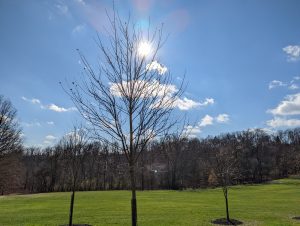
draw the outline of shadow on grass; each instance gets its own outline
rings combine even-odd
[[[235,219],[230,219],[230,221],[226,221],[228,220],[225,218],[218,218],[220,219],[216,219],[211,222],[211,223],[219,225],[240,225],[244,223],[240,221]]]

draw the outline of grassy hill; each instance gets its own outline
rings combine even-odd
[[[143,226],[174,225],[210,225],[211,220],[225,216],[224,202],[221,189],[204,189],[202,190],[174,191],[148,191],[138,192],[138,215],[139,225]],[[230,189],[229,196],[229,203],[232,217],[242,221],[247,225],[300,225],[300,221],[298,222],[291,218],[295,216],[300,216],[300,180],[296,179],[282,179],[268,184],[243,186],[235,186]],[[16,195],[0,197],[0,226],[17,225],[58,225],[67,223],[70,193],[52,193],[28,195]],[[96,192],[77,192],[75,199],[75,204],[74,223],[88,223],[94,226],[99,225],[130,225],[130,193],[127,191],[98,191]]]

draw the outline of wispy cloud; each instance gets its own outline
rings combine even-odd
[[[281,87],[286,86],[288,85],[283,82],[278,80],[274,80],[270,82],[268,87],[270,88],[268,89],[273,89],[277,87]]]
[[[276,108],[267,110],[267,112],[272,114],[275,115],[282,115],[280,116],[289,115],[299,115],[300,113],[300,93],[296,93],[298,94],[290,95],[286,96],[278,105]]]
[[[290,90],[294,90],[299,88],[300,87],[296,84],[292,84],[288,87]]]
[[[277,80],[274,80],[270,82],[268,86],[269,90],[280,87],[286,87],[291,90],[294,90],[299,88],[298,84],[295,83],[296,80],[297,82],[300,78],[300,76],[298,80],[298,76],[297,76],[293,78],[294,79],[288,82],[285,82]]]
[[[294,76],[293,79],[298,80],[300,80],[300,76]]]
[[[206,106],[214,104],[214,99],[212,98],[206,98],[205,101],[199,103],[201,104],[198,105],[202,106]]]
[[[66,112],[74,111],[78,110],[74,107],[67,108],[61,107],[58,106],[54,104],[49,104],[51,105],[42,106],[42,109],[46,109],[51,110],[57,112]]]
[[[76,34],[80,33],[84,31],[86,27],[84,24],[81,24],[77,25],[77,26],[73,28],[72,33],[73,34],[75,35]]]
[[[48,121],[47,124],[50,125],[54,125],[54,122],[52,121]]]
[[[41,104],[40,100],[35,98],[29,99],[23,96],[22,95],[21,99],[27,102],[29,102],[33,104]]]
[[[41,127],[41,123],[39,122],[22,122],[21,124],[25,127]]]
[[[38,106],[42,109],[45,109],[57,112],[66,112],[75,111],[78,110],[74,107],[66,108],[58,106],[54,104],[44,105],[42,103],[39,99],[34,98],[30,99],[23,96],[20,98],[25,101],[30,103],[40,105]]]
[[[62,3],[58,3],[60,4],[56,4],[55,7],[60,14],[64,15],[68,15],[69,11],[69,9],[67,5]]]
[[[296,61],[300,59],[300,46],[298,45],[291,45],[284,47],[283,50],[287,55],[288,57],[288,61]]]

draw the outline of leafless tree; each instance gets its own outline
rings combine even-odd
[[[236,159],[233,153],[233,149],[231,146],[225,145],[227,146],[223,146],[219,147],[216,151],[216,154],[214,159],[215,161],[213,165],[214,169],[214,173],[217,179],[218,183],[222,188],[223,194],[225,199],[226,213],[226,219],[228,223],[232,223],[229,214],[228,194],[228,190],[229,186],[233,184],[233,183],[237,178],[237,171],[238,173]]]
[[[85,148],[86,149],[89,147],[87,143],[88,139],[87,138],[87,134],[86,130],[81,127],[76,127],[76,125],[71,133],[65,135],[59,143],[60,148],[62,149],[63,155],[63,159],[65,160],[65,164],[67,169],[70,173],[71,183],[71,190],[72,192],[71,197],[69,217],[69,226],[72,226],[73,216],[73,212],[75,193],[77,189],[80,172],[83,162]]]
[[[157,62],[158,52],[164,44],[165,38],[163,37],[162,26],[151,32],[149,28],[145,33],[138,27],[133,24],[130,19],[123,21],[115,11],[113,16],[108,16],[110,22],[110,26],[107,30],[107,40],[98,37],[97,42],[103,58],[99,65],[99,71],[95,71],[84,56],[79,52],[82,61],[85,67],[84,70],[85,78],[81,81],[72,83],[71,87],[67,90],[77,108],[83,117],[92,125],[95,136],[100,140],[105,140],[109,142],[108,138],[112,138],[120,146],[128,161],[132,195],[131,203],[132,221],[133,226],[137,226],[136,184],[135,175],[137,161],[141,153],[145,150],[147,143],[155,137],[160,136],[170,129],[177,121],[172,119],[171,114],[182,92],[182,85],[178,87],[172,84],[171,74],[165,70],[167,69]]]
[[[21,130],[18,123],[16,118],[17,114],[16,110],[8,99],[4,98],[4,96],[0,95],[0,158],[6,153],[19,148],[21,144]]]
[[[15,188],[19,186],[20,180],[22,177],[20,173],[21,171],[20,157],[22,150],[21,144],[22,144],[21,134],[21,130],[18,122],[16,118],[17,114],[16,110],[8,99],[4,98],[4,96],[0,95],[0,183],[1,195],[5,192],[14,191]]]

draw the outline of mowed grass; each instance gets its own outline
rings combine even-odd
[[[211,220],[225,216],[224,201],[221,189],[217,189],[208,189],[181,191],[145,191],[137,193],[138,203],[138,220],[140,226],[188,225],[211,225]],[[243,221],[247,225],[300,225],[300,221],[293,220],[292,217],[296,216],[300,216],[300,180],[296,179],[284,179],[261,185],[235,186],[230,189],[229,198],[230,211],[233,218]],[[63,193],[52,193],[28,195],[13,195],[0,197],[0,226],[13,225],[24,225],[28,226],[39,225],[59,225],[67,223],[70,197],[70,193],[67,192]],[[99,225],[119,225],[121,226],[130,225],[130,191],[97,191],[95,192],[77,192],[75,199],[74,223],[88,223],[94,226]]]

